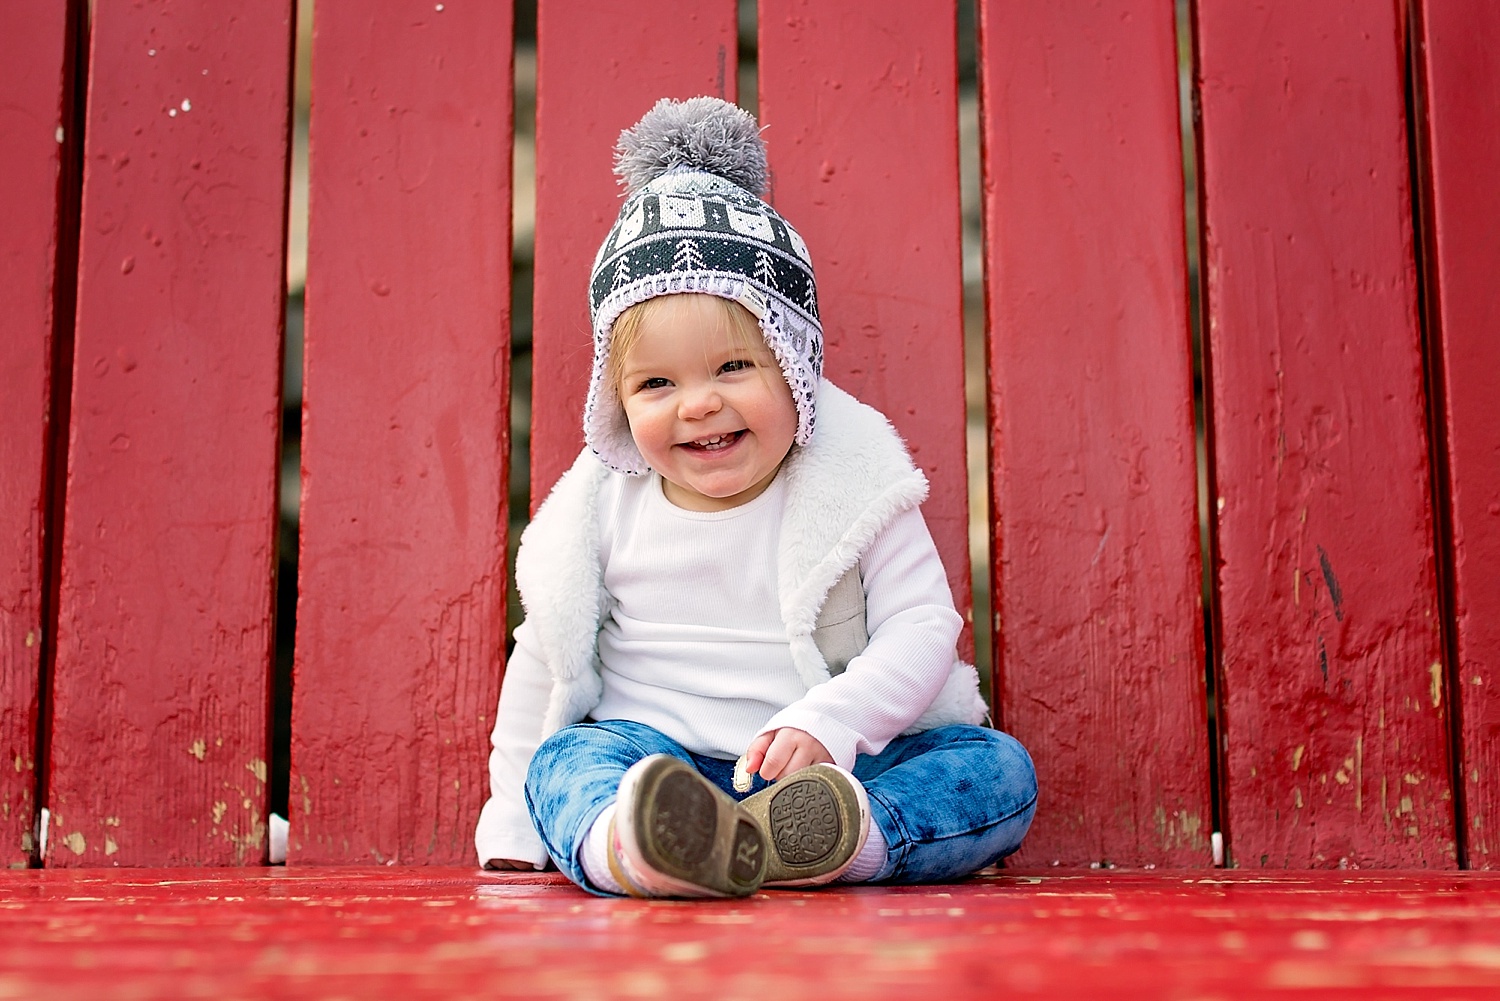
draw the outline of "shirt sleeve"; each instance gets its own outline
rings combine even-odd
[[[866,597],[866,616],[870,640],[864,651],[850,661],[843,673],[809,690],[806,696],[774,715],[760,733],[788,727],[804,730],[822,742],[838,766],[851,769],[857,754],[877,754],[895,737],[911,726],[930,705],[943,686],[956,659],[956,643],[962,627],[938,552],[919,509],[913,508],[896,517],[861,558],[860,566]]]
[[[547,862],[547,853],[530,820],[524,797],[524,784],[531,757],[541,741],[541,730],[552,687],[552,679],[538,648],[532,627],[525,621],[515,630],[516,645],[508,660],[491,739],[492,749],[489,759],[490,797],[482,809],[474,837],[480,865],[496,859],[528,861],[539,869]]]

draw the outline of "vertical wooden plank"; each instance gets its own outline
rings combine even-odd
[[[1258,5],[1203,3],[1197,7],[1204,241],[1215,464],[1226,795],[1231,853],[1239,866],[1453,866],[1455,850],[1416,297],[1403,88],[1403,27],[1396,3],[1310,4],[1284,0]]]
[[[646,4],[602,4],[588,0],[549,0],[539,5],[536,146],[536,210],[531,463],[531,500],[533,511],[583,446],[582,413],[592,353],[587,291],[589,268],[618,211],[622,191],[611,172],[615,140],[659,99],[712,95],[735,101],[736,7],[734,0],[654,0]]]
[[[25,867],[33,851],[39,684],[47,587],[49,489],[54,395],[67,387],[66,374],[53,369],[57,342],[71,336],[56,308],[62,284],[72,281],[71,261],[64,260],[67,190],[66,154],[74,142],[71,75],[76,11],[71,4],[17,4],[0,11],[0,167],[0,260],[5,279],[0,285],[0,317],[4,317],[6,334],[0,341],[0,467],[0,866]]]
[[[1063,6],[985,0],[980,9],[994,535],[994,582],[1004,719],[1033,754],[1046,798],[1022,856],[1030,864],[1209,865],[1212,824],[1204,686],[1205,676],[1175,31],[1172,4],[1128,0]]]
[[[74,392],[53,705],[49,863],[64,865],[252,864],[264,858],[265,769],[275,532],[291,2],[99,3],[94,11],[86,140]]]
[[[1440,422],[1447,445],[1446,480],[1454,594],[1455,677],[1462,733],[1459,768],[1465,801],[1467,861],[1474,868],[1500,868],[1500,609],[1500,455],[1500,304],[1493,285],[1500,263],[1500,79],[1500,6],[1481,0],[1426,0],[1419,6],[1423,31],[1417,64],[1425,83],[1426,147],[1429,335],[1437,347],[1445,406]]]
[[[826,343],[826,376],[885,414],[902,434],[932,487],[923,511],[943,559],[958,608],[970,611],[963,363],[962,283],[957,124],[956,5],[877,2],[866,0],[764,0],[760,9],[758,96],[772,170],[771,202],[799,229],[813,257]]]
[[[294,695],[289,862],[430,864],[472,861],[472,830],[487,789],[483,769],[503,661],[509,394],[511,137],[513,128],[512,5],[495,0],[320,3],[315,9],[303,429],[300,576]]]

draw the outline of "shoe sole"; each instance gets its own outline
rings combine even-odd
[[[688,764],[671,756],[648,759],[630,773],[620,789],[620,802],[631,801],[630,820],[621,831],[622,845],[662,884],[655,888],[677,896],[746,896],[758,889],[764,878],[768,853],[761,825]]]
[[[804,768],[740,803],[760,824],[767,833],[770,850],[763,884],[767,886],[809,886],[830,882],[844,872],[853,861],[868,832],[868,802],[856,780],[834,765],[819,764]]]

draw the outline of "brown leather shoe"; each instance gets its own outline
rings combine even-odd
[[[614,820],[611,857],[611,874],[633,895],[647,897],[745,897],[759,888],[765,876],[767,861],[766,839],[760,821],[685,762],[669,755],[653,755],[632,766],[621,781]]]
[[[740,806],[753,817],[767,833],[769,853],[764,880],[765,887],[816,886],[834,881],[849,868],[865,841],[870,824],[868,798],[862,784],[844,769],[830,764],[814,764],[791,774],[743,801]]]

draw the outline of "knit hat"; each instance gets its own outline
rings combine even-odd
[[[617,389],[607,375],[612,327],[624,309],[657,296],[681,293],[706,293],[741,303],[755,316],[791,390],[799,419],[794,442],[805,446],[813,433],[823,348],[813,272],[807,248],[793,227],[762,199],[767,177],[766,152],[753,116],[718,98],[698,97],[679,102],[663,98],[635,126],[622,132],[616,148],[616,171],[626,189],[624,206],[595,258],[589,283],[595,354],[584,414],[585,440],[606,465],[622,473],[644,474],[649,468],[632,439]]]

